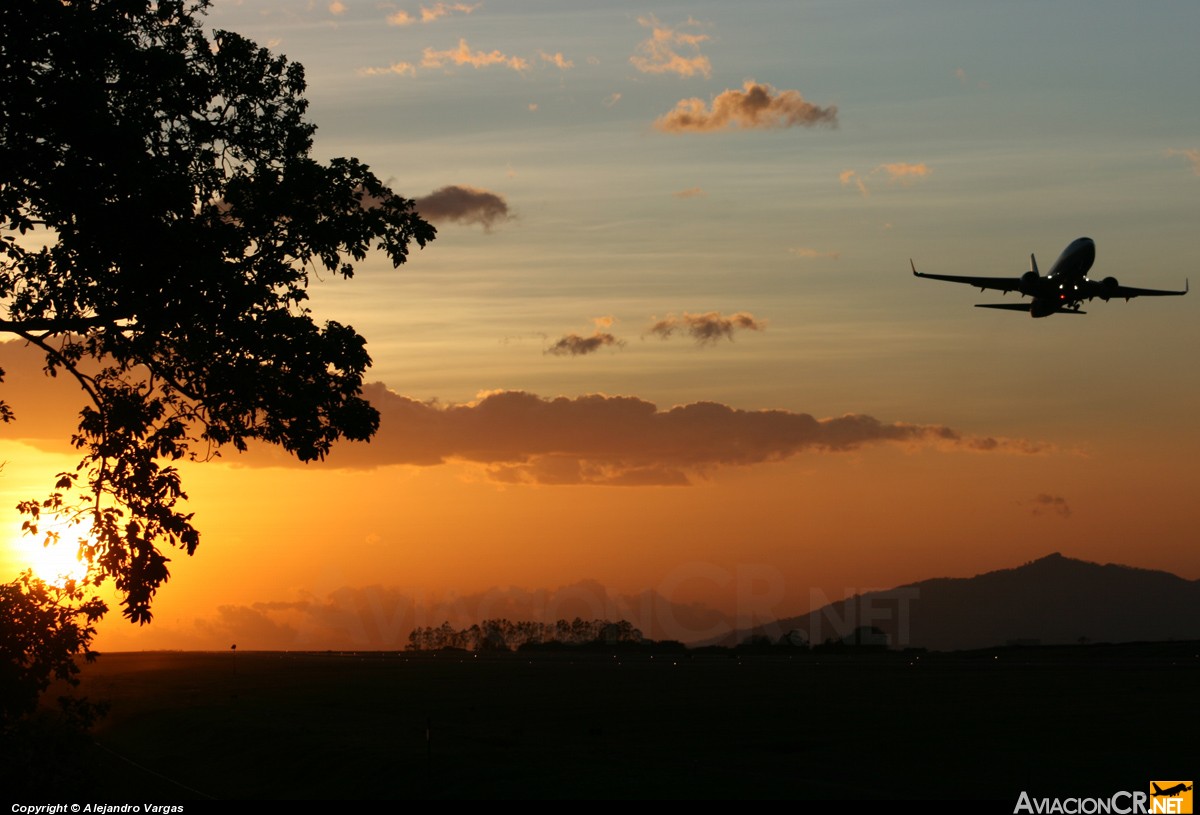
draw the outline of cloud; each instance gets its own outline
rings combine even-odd
[[[450,4],[440,2],[428,7],[423,6],[420,10],[420,22],[426,24],[433,22],[440,18],[456,13],[469,14],[481,7],[482,4],[469,5],[460,3]],[[387,21],[390,25],[399,26],[407,26],[417,23],[418,19],[408,11],[400,10],[388,16]]]
[[[843,187],[853,183],[859,191],[865,197],[870,197],[870,192],[862,177],[855,170],[845,170],[838,175]]]
[[[561,52],[557,52],[553,54],[540,50],[539,54],[542,60],[550,63],[561,69],[565,70],[574,67],[574,62],[565,58]]]
[[[563,336],[543,353],[560,356],[577,356],[589,354],[599,350],[604,347],[624,345],[624,341],[618,339],[611,333],[605,330],[611,327],[616,319],[610,315],[591,318],[596,330],[591,336],[583,336],[572,333]]]
[[[828,251],[824,252],[814,249],[806,247],[794,247],[787,250],[792,254],[804,258],[828,258],[836,260],[840,258],[840,252],[834,251]]]
[[[347,8],[341,0],[333,0],[328,5],[328,11],[335,16],[343,14]]]
[[[914,179],[923,178],[931,174],[932,170],[925,163],[913,164],[902,162],[882,164],[872,170],[872,174],[885,173],[890,182],[900,181],[906,183]]]
[[[734,330],[746,330],[761,331],[765,330],[766,323],[747,312],[740,312],[727,316],[713,311],[700,314],[683,313],[682,318],[671,315],[654,323],[648,331],[652,334],[656,334],[665,340],[677,332],[687,333],[701,345],[716,343],[723,338],[732,340]]]
[[[278,603],[256,603],[250,606],[223,605],[218,607],[215,619],[200,618],[195,621],[196,635],[220,648],[229,648],[229,644],[241,644],[245,649],[276,648],[283,650],[294,647],[305,639],[307,632],[303,634],[290,622],[278,620]]]
[[[510,211],[506,201],[500,194],[467,186],[451,185],[439,189],[423,197],[415,199],[414,206],[421,216],[433,222],[448,221],[464,224],[479,224],[489,232],[495,223],[510,220]]]
[[[472,52],[465,39],[460,39],[458,48],[438,51],[428,47],[424,49],[421,67],[432,68],[442,67],[448,62],[458,65],[469,65],[477,69],[497,65],[505,66],[519,72],[527,71],[531,65],[524,58],[506,55],[496,49],[491,52],[476,51]]]
[[[444,2],[437,2],[433,6],[427,7],[421,7],[421,21],[424,23],[430,23],[442,17],[455,13],[469,14],[481,7],[482,3],[471,5],[459,3],[452,4],[448,4]]]
[[[652,15],[637,18],[638,24],[652,29],[652,36],[638,44],[636,53],[629,61],[641,72],[650,74],[673,73],[681,77],[689,77],[700,74],[707,78],[711,76],[712,69],[709,59],[700,53],[700,44],[710,39],[708,35],[682,32],[664,26]],[[702,25],[689,18],[685,25],[695,26]],[[686,56],[679,53],[680,49],[689,52]]]
[[[401,61],[397,62],[385,67],[367,67],[358,69],[357,74],[361,76],[374,76],[392,74],[411,76],[416,76],[416,66],[410,63]]]
[[[928,176],[932,173],[932,169],[924,163],[915,164],[904,162],[882,163],[870,171],[869,175],[874,176],[884,174],[890,183],[908,184]],[[854,185],[864,197],[870,197],[870,191],[862,175],[850,168],[839,173],[839,180],[843,186]]]
[[[1172,156],[1181,155],[1188,159],[1192,165],[1193,171],[1196,175],[1200,175],[1200,149],[1170,149],[1166,151],[1166,156]]]
[[[837,127],[837,106],[823,108],[808,102],[795,90],[776,91],[772,86],[747,80],[741,90],[732,89],[724,91],[715,97],[710,108],[699,98],[684,99],[677,103],[675,109],[656,120],[654,126],[661,131],[673,133],[718,131],[733,126],[743,129],[772,129],[824,125]]]
[[[619,92],[614,92],[607,97],[604,101],[605,107],[612,107],[622,98],[622,94]]]
[[[381,413],[381,428],[372,443],[339,443],[327,458],[328,467],[368,468],[391,465],[431,466],[453,461],[479,464],[491,480],[512,484],[633,486],[638,485],[685,486],[714,468],[781,461],[806,452],[849,452],[873,444],[898,444],[982,453],[995,452],[1035,453],[1045,448],[1028,442],[982,437],[963,437],[948,427],[882,422],[865,414],[819,419],[807,414],[780,410],[747,411],[712,402],[700,402],[661,410],[651,402],[632,396],[593,395],[547,398],[520,391],[487,392],[471,403],[448,405],[413,400],[376,383],[364,387],[364,394]],[[225,460],[252,466],[304,466],[273,448],[256,445],[246,455],[229,454]]]
[[[577,356],[589,354],[608,346],[618,346],[622,343],[613,334],[597,330],[593,335],[585,337],[572,333],[565,335],[554,343],[545,353],[560,356]]]
[[[1071,510],[1065,498],[1059,496],[1041,493],[1026,503],[1031,504],[1031,513],[1036,516],[1050,514],[1055,514],[1063,518],[1070,518]]]
[[[693,187],[687,189],[676,191],[671,194],[675,197],[684,199],[691,198],[706,197],[708,193],[699,187]]]
[[[952,75],[959,80],[960,84],[965,85],[968,83],[968,76],[966,71],[963,68],[959,67],[953,70]],[[990,86],[986,80],[980,80],[976,83],[976,87],[981,90],[987,90]]]

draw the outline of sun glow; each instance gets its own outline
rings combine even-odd
[[[39,534],[33,535],[21,532],[14,545],[18,558],[42,580],[60,586],[72,581],[82,581],[88,574],[88,564],[79,557],[80,543],[90,535],[84,524],[43,520],[39,525]]]

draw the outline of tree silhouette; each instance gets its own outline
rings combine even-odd
[[[85,599],[81,588],[71,582],[62,587],[49,584],[26,571],[13,581],[0,585],[0,736],[8,736],[15,724],[34,712],[40,696],[55,679],[77,686],[79,668],[73,657],[80,653],[89,661],[95,657],[89,645],[95,632],[94,624],[106,611],[105,603],[97,598]],[[88,702],[63,696],[59,703],[69,717],[79,720],[80,724],[88,725],[96,709]]]
[[[570,647],[628,645],[639,645],[647,642],[641,631],[625,620],[614,622],[600,619],[585,621],[577,617],[571,622],[561,619],[553,623],[523,620],[514,622],[507,619],[490,619],[461,630],[455,630],[447,620],[438,627],[416,628],[410,632],[407,649],[416,651],[454,648],[475,651],[493,650],[510,651],[531,646],[555,646]]]
[[[201,22],[209,0],[48,0],[0,4],[0,300],[0,330],[24,339],[45,353],[47,373],[73,377],[87,398],[73,442],[83,455],[77,470],[58,474],[49,497],[19,505],[33,535],[47,512],[86,522],[94,533],[80,544],[100,581],[111,577],[122,597],[123,613],[137,623],[150,621],[152,597],[169,575],[164,548],[177,547],[192,555],[199,541],[175,461],[210,458],[224,444],[242,451],[252,439],[277,445],[307,462],[323,457],[338,438],[368,440],[378,427],[378,414],[361,396],[362,377],[370,362],[363,337],[337,321],[318,326],[305,305],[310,278],[323,272],[348,279],[371,248],[381,249],[396,267],[406,260],[412,242],[423,247],[436,231],[355,158],[338,158],[323,164],[310,157],[315,126],[306,121],[304,69],[232,32],[206,33]],[[0,419],[13,418],[0,402]]]
[[[95,623],[107,609],[99,598],[86,599],[82,587],[71,583],[62,586],[48,584],[27,571],[8,583],[0,584],[0,753],[5,757],[0,766],[0,788],[15,796],[37,795],[50,788],[68,794],[84,791],[91,771],[84,732],[107,707],[68,693],[58,695],[58,716],[48,709],[39,709],[39,698],[57,681],[76,687],[79,668],[74,659],[81,655],[89,661],[95,657],[90,648]]]

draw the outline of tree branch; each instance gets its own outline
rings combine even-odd
[[[56,349],[45,341],[45,335],[36,335],[24,330],[11,328],[4,329],[17,335],[40,348],[53,358],[69,373],[77,380],[99,410],[103,413],[104,406],[95,387],[94,379],[80,372],[72,361],[65,356],[60,350]]]

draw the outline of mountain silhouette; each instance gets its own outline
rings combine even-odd
[[[1120,642],[1200,639],[1200,581],[1188,580],[1167,572],[1077,560],[1055,553],[1015,568],[999,570],[967,578],[938,578],[849,598],[805,614],[723,637],[721,644],[735,644],[754,634],[764,634],[774,639],[799,629],[813,645],[849,636],[858,625],[873,626],[887,633],[891,647],[920,647],[936,650],[983,648],[1014,643],[1059,644],[1085,642]]]

